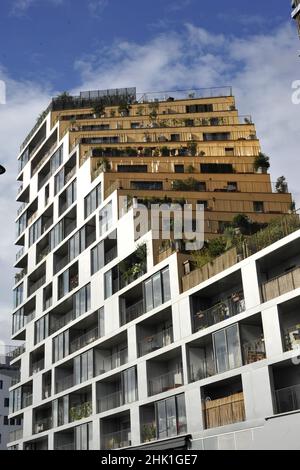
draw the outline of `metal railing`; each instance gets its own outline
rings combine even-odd
[[[224,87],[214,87],[197,89],[181,90],[170,91],[154,92],[149,92],[141,94],[137,94],[137,100],[141,103],[145,103],[158,101],[161,102],[175,100],[183,100],[205,98],[228,97],[233,96],[233,91],[231,86],[226,86]]]
[[[276,297],[278,297],[284,294],[294,290],[300,287],[300,267],[298,266],[287,273],[282,274],[262,284],[261,288],[262,294],[263,299],[265,302],[271,300]]]
[[[92,343],[98,339],[100,337],[98,325],[97,327],[80,336],[73,340],[70,344],[70,354]]]
[[[25,352],[25,344],[18,347],[17,347],[11,351],[10,350],[9,354],[8,354],[12,361],[13,360],[15,359]]]
[[[276,400],[277,408],[277,414],[284,413],[294,411],[300,409],[300,384],[280,389],[275,391]]]
[[[111,433],[103,434],[102,439],[102,444],[101,446],[102,450],[110,450],[122,448],[131,446],[131,432],[130,428],[125,430],[119,431]]]
[[[169,326],[169,328],[152,335],[145,337],[143,340],[139,341],[138,350],[139,348],[139,355],[142,356],[169,345],[173,342],[173,328]]]
[[[176,369],[178,370],[171,371],[165,374],[149,379],[149,394],[150,396],[154,395],[170,390],[180,387],[184,384],[183,377],[183,369]]]
[[[194,314],[194,331],[196,332],[214,325],[234,316],[245,311],[245,302],[244,298],[243,293],[239,293],[236,298],[238,300],[229,299],[225,299],[220,302],[212,307],[208,309],[198,312]]]
[[[48,430],[52,428],[52,417],[46,417],[48,418],[37,419],[33,426],[33,433],[36,434],[47,431]]]

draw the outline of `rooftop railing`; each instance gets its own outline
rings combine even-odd
[[[233,92],[232,87],[228,86],[224,87],[218,87],[195,89],[173,91],[153,92],[149,92],[142,94],[137,94],[137,99],[139,103],[156,102],[154,101],[162,102],[166,101],[171,102],[177,100],[183,100],[196,99],[207,98],[228,97],[232,96]]]

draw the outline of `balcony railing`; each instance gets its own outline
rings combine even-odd
[[[21,381],[21,377],[20,373],[17,373],[16,375],[12,377],[11,381],[11,385],[12,387],[16,385]]]
[[[16,429],[18,430],[11,431],[9,434],[9,442],[12,442],[17,441],[23,438],[23,429]]]
[[[24,277],[27,273],[27,269],[25,268],[20,271],[20,272],[15,274],[15,283],[19,283]]]
[[[75,443],[66,443],[68,444],[58,445],[55,447],[55,450],[64,451],[69,451],[76,450],[76,448]]]
[[[32,374],[32,375],[37,373],[44,369],[44,359],[42,359],[38,361],[33,363],[31,368]]]
[[[33,433],[36,434],[47,431],[48,430],[52,428],[52,417],[46,417],[48,418],[36,419],[36,421],[33,427]]]
[[[73,387],[74,385],[74,375],[72,374],[69,375],[65,377],[62,377],[56,380],[56,393],[59,393],[63,391]]]
[[[25,249],[23,246],[16,254],[16,261],[17,261],[24,255]]]
[[[27,395],[23,395],[22,400],[22,408],[25,408],[31,406],[32,404],[33,397],[32,394],[25,394]]]
[[[15,359],[25,352],[25,345],[23,345],[16,348],[9,352],[9,357],[13,360]]]
[[[103,360],[101,360],[99,365],[96,369],[96,375],[100,375],[102,374],[110,371],[127,363],[128,361],[128,350],[129,349],[125,348],[111,355],[107,355]]]
[[[95,328],[82,335],[78,337],[70,343],[70,354],[92,343],[97,340],[100,336],[98,327]]]
[[[173,342],[173,330],[171,326],[165,330],[153,335],[148,336],[139,342],[139,355],[142,356],[169,345]]]
[[[269,281],[263,283],[261,287],[263,300],[266,302],[282,295],[296,289],[300,287],[300,267],[296,267],[296,268],[287,273],[278,276]]]
[[[122,448],[131,446],[131,432],[130,428],[125,430],[119,431],[111,433],[104,434],[102,438],[102,444],[101,448],[104,450],[110,450]]]
[[[123,315],[122,324],[128,323],[134,320],[139,317],[145,313],[144,301],[142,299],[137,302],[124,310]]]
[[[300,384],[292,386],[277,390],[275,392],[277,408],[277,414],[284,413],[294,411],[300,409]]]
[[[242,293],[238,293],[231,299],[225,299],[220,302],[212,307],[206,310],[200,311],[194,314],[194,331],[196,332],[214,325],[234,316],[245,311],[245,301]]]
[[[126,403],[124,401],[124,397],[121,390],[116,392],[115,392],[102,397],[100,397],[102,398],[97,400],[98,412],[99,413],[122,406]]]
[[[245,411],[243,393],[239,393],[227,397],[215,400],[205,400],[203,404],[204,415],[205,417],[206,429],[214,428],[228,425],[240,422],[245,421]]]
[[[183,379],[183,372],[182,368],[177,370],[171,371],[165,374],[149,379],[149,396],[155,395],[170,390],[180,387],[184,384]]]

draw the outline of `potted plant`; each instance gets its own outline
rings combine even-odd
[[[267,171],[270,167],[269,158],[268,156],[261,152],[260,152],[258,156],[257,155],[255,159],[253,165],[256,172],[259,173],[267,173]]]
[[[143,438],[143,442],[149,442],[155,439],[156,439],[156,428],[154,424],[152,423],[150,424],[145,424],[143,427],[142,434]]]
[[[124,102],[120,104],[118,110],[119,114],[123,117],[127,117],[129,114],[131,107],[127,102]]]

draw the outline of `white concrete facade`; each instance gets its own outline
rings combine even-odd
[[[289,317],[297,316],[297,298],[300,306],[300,288],[293,289],[266,302],[262,300],[260,275],[273,267],[277,277],[287,271],[283,260],[291,259],[294,270],[300,255],[300,230],[181,295],[177,253],[157,265],[153,263],[151,231],[135,242],[132,209],[119,218],[117,191],[105,200],[102,187],[102,197],[93,211],[85,218],[84,198],[101,183],[101,175],[91,183],[89,159],[79,168],[78,148],[69,152],[67,134],[43,163],[44,167],[57,149],[63,144],[62,162],[48,180],[49,195],[45,202],[45,184],[38,189],[38,176],[43,167],[31,178],[30,162],[23,168],[23,191],[30,190],[29,206],[37,200],[37,211],[33,221],[20,234],[18,241],[25,248],[16,265],[23,267],[22,260],[27,259],[27,273],[16,286],[24,285],[14,315],[23,308],[32,315],[27,323],[13,332],[13,339],[25,340],[25,352],[12,362],[20,365],[20,381],[11,389],[16,405],[9,416],[23,419],[23,439],[9,443],[11,447],[39,449],[102,449],[131,446],[145,446],[188,435],[193,449],[246,449],[271,448],[299,449],[300,414],[296,403],[293,409],[278,413],[275,391],[298,385],[297,348],[285,351],[283,337],[282,308],[294,301],[287,309]],[[195,354],[195,364],[201,361],[200,351],[206,341],[217,341],[215,333],[237,324],[241,325],[246,336],[248,325],[260,332],[256,339],[264,343],[266,357],[252,362],[243,356],[238,367],[228,367],[226,371],[217,368],[215,372],[194,382],[191,378],[191,354]],[[245,305],[240,313],[205,328],[194,331],[192,299],[206,290],[212,297],[224,283],[228,288],[237,282],[242,288]],[[203,414],[203,398],[221,399],[224,384],[224,397],[228,396],[228,386],[236,393],[243,393],[244,419],[221,426],[208,427]],[[113,294],[105,296],[104,275],[136,251],[144,243],[147,247],[147,271]],[[163,277],[159,282],[166,301],[152,309],[123,324],[120,323],[122,299],[128,312],[143,296],[143,308],[145,312],[145,282],[158,272],[166,273],[169,268],[170,300]],[[56,224],[69,213],[73,219],[76,210],[75,228],[52,248],[42,260],[37,262],[36,248],[44,239]],[[91,275],[91,250],[115,230],[117,235],[115,256]],[[56,264],[63,261],[67,249],[65,243],[90,221],[93,242],[84,244],[82,252],[56,272]],[[179,402],[174,405],[177,411],[165,429],[159,429],[157,403],[175,396],[181,396],[185,409],[179,420]],[[89,283],[90,297],[87,308],[63,320],[60,328],[52,327],[70,308],[71,299]],[[53,206],[53,223],[29,247],[29,229]],[[55,196],[54,177],[76,154],[76,171]],[[66,188],[76,179],[77,196],[65,211],[59,213],[59,201]],[[295,362],[295,381],[287,371],[286,384],[274,386],[273,372],[280,363],[287,369]],[[139,349],[141,341],[145,342],[163,332],[163,344],[141,355]],[[100,234],[99,212],[111,201],[112,215],[107,228]],[[60,275],[75,264],[60,299],[58,296]],[[37,339],[37,322],[47,316],[48,326],[41,327],[45,333]],[[43,284],[30,294],[28,288],[42,276]],[[271,255],[279,250],[282,261],[276,266]],[[45,305],[45,288],[52,287],[49,303]],[[50,116],[46,120],[46,141],[50,135]],[[56,343],[67,342],[67,346],[55,346],[54,339],[65,332]],[[235,411],[230,411],[229,421],[236,421]],[[227,343],[228,363],[233,360]],[[155,423],[157,435],[153,435],[151,423]],[[90,359],[81,355],[92,350]],[[104,257],[113,245],[108,242]],[[144,427],[151,437],[143,438]],[[167,340],[165,331],[171,329],[172,333]],[[300,324],[300,310],[294,327]],[[96,327],[99,331],[94,338],[91,333]],[[104,326],[100,311],[104,307]],[[259,265],[268,260],[259,273]],[[238,347],[244,347],[240,336]],[[31,162],[39,152],[32,154]],[[150,396],[150,390],[159,391]],[[153,283],[154,297],[157,291]]]

